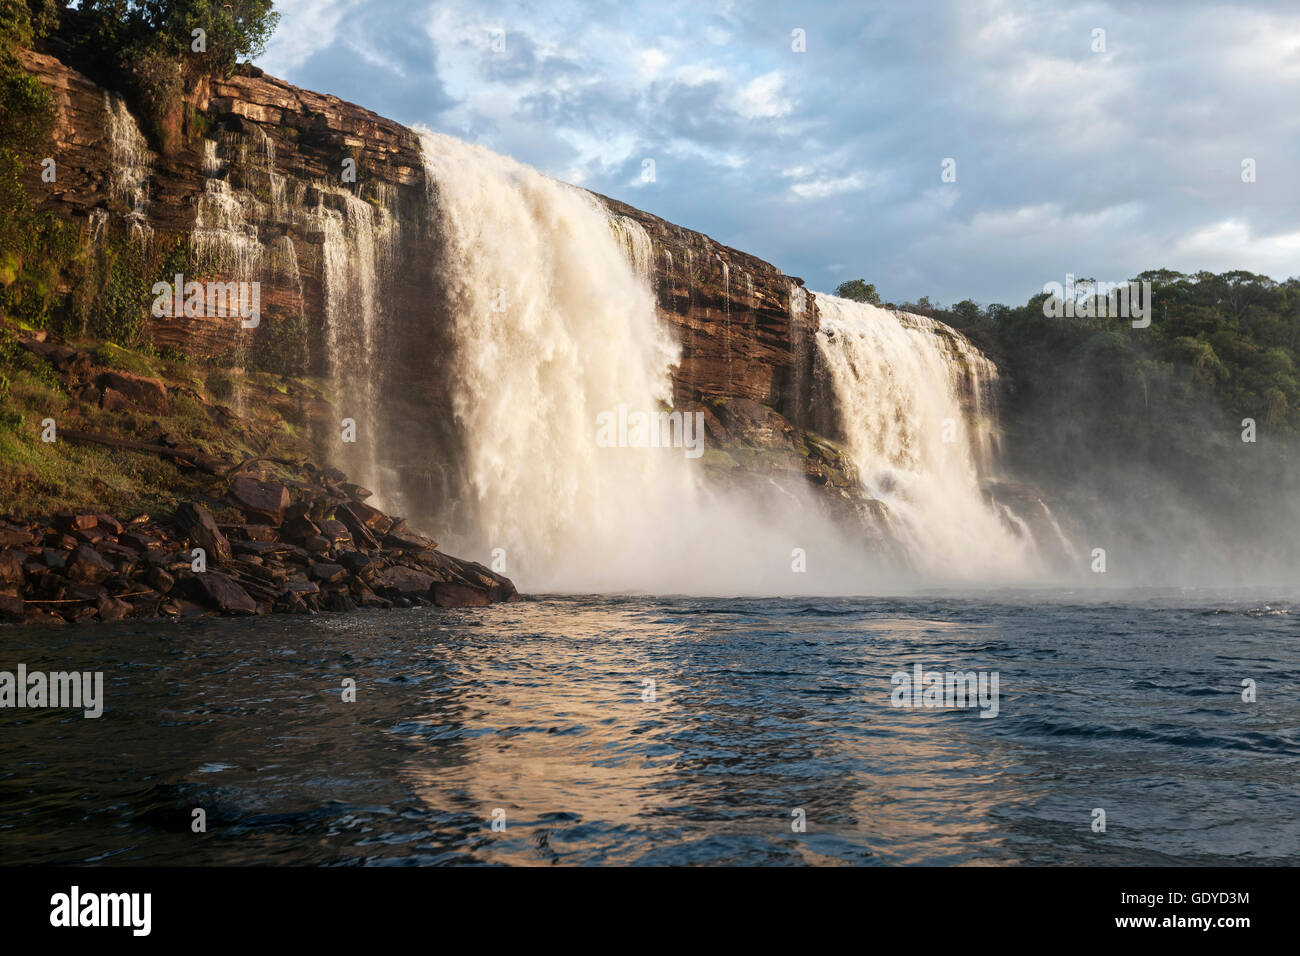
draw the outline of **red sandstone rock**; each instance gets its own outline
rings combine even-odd
[[[486,606],[490,603],[488,592],[460,584],[439,582],[433,585],[433,598],[436,605],[442,607],[463,607]]]
[[[167,412],[169,408],[166,386],[162,381],[118,370],[109,370],[101,373],[98,377],[96,383],[101,389],[113,389],[125,396],[131,403],[155,412]]]
[[[284,519],[285,510],[290,501],[288,489],[282,483],[263,481],[245,476],[241,476],[234,479],[231,485],[228,498],[246,513],[265,518],[275,525],[281,524]]]

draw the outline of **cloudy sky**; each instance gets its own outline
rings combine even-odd
[[[417,122],[486,146],[762,257],[821,291],[863,275],[888,299],[1019,303],[1068,272],[1116,282],[1147,268],[1250,270],[1281,278],[1300,274],[1300,3],[1151,0],[1139,4],[970,0],[890,2],[675,2],[495,2],[491,0],[276,0],[282,23],[259,65],[297,85],[337,95],[410,125]],[[1255,182],[1243,182],[1243,161],[1254,160]],[[946,159],[954,160],[955,182],[942,181]]]

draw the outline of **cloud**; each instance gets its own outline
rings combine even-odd
[[[788,115],[793,110],[793,102],[783,94],[785,79],[781,71],[772,71],[748,82],[740,89],[736,98],[736,110],[743,116],[750,118],[770,118]]]
[[[1295,210],[1300,207],[1300,12],[1291,0],[1152,0],[1139,6],[1109,0],[1014,2],[1007,0],[939,0],[928,4],[840,3],[835,0],[628,4],[605,0],[542,5],[524,1],[279,0],[284,20],[261,65],[292,82],[342,96],[397,119],[461,136],[759,255],[820,289],[861,274],[892,299],[1022,301],[1067,271],[1121,279],[1148,268],[1243,268],[1280,277],[1297,272]],[[957,159],[957,182],[939,179],[944,157]],[[1257,182],[1241,182],[1241,161],[1256,160]],[[790,48],[795,28],[806,31],[806,53]],[[504,31],[505,50],[492,52],[490,30]],[[1095,29],[1105,29],[1106,51],[1093,51]],[[644,159],[655,161],[654,182],[640,176]]]

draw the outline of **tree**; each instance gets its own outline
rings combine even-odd
[[[161,54],[182,61],[190,77],[229,75],[241,57],[246,60],[261,55],[280,17],[272,8],[272,0],[82,0],[75,14],[77,33],[101,45],[110,60],[127,73],[133,61],[150,54]]]
[[[270,0],[82,0],[78,8],[65,11],[65,31],[84,62],[109,85],[128,91],[131,100],[150,118],[150,130],[164,154],[179,150],[183,136],[185,90],[201,88],[203,78],[229,76],[239,62],[261,55],[279,19]]]
[[[867,283],[864,279],[858,278],[841,283],[835,290],[835,294],[840,297],[877,306],[881,306],[881,299],[875,288],[874,284]]]

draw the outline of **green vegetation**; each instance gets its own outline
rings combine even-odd
[[[185,104],[186,91],[199,88],[207,78],[229,76],[242,57],[245,61],[261,54],[279,19],[270,0],[82,0],[77,9],[64,11],[64,38],[76,48],[78,61],[100,80],[113,88],[123,89],[146,117],[155,143],[164,154],[175,154],[187,136],[202,136],[207,122]]]
[[[11,327],[0,321],[0,458],[0,500],[6,513],[27,516],[44,515],[68,508],[91,508],[133,514],[141,511],[159,513],[211,491],[212,479],[153,455],[76,442],[62,437],[52,444],[41,440],[42,420],[53,417],[60,433],[75,430],[152,443],[165,433],[206,453],[237,461],[261,453],[285,458],[316,457],[308,413],[321,393],[301,382],[254,374],[242,380],[245,413],[237,418],[220,406],[234,398],[236,382],[223,370],[170,353],[73,340],[70,344],[89,350],[95,365],[90,381],[105,367],[161,379],[168,387],[168,411],[155,413],[133,405],[117,410],[104,409],[76,383],[20,345]]]
[[[1287,504],[1292,473],[1300,419],[1300,278],[1281,282],[1246,272],[1184,274],[1164,269],[1141,273],[1136,280],[1151,282],[1153,305],[1149,327],[1134,328],[1129,317],[1049,317],[1044,314],[1045,293],[1018,307],[962,301],[947,309],[924,301],[888,306],[930,315],[959,329],[998,364],[1001,374],[1001,407],[1008,472],[1035,483],[1102,521],[1107,513],[1147,513],[1177,507],[1229,523],[1260,522],[1259,534],[1268,532],[1268,513]],[[1268,509],[1245,508],[1243,493],[1271,501]],[[1256,443],[1243,442],[1244,419],[1256,422]]]
[[[835,290],[835,295],[846,299],[881,306],[881,300],[874,284],[866,283],[864,279],[858,278],[841,283]]]
[[[1016,309],[995,303],[983,308],[968,299],[949,308],[930,306],[927,300],[897,307],[923,312],[962,330],[997,361],[1007,381],[1014,411],[1056,403],[1063,385],[1073,380],[1098,386],[1083,405],[1118,426],[1118,416],[1158,406],[1169,411],[1171,401],[1204,402],[1208,397],[1234,420],[1250,417],[1279,436],[1300,433],[1300,278],[1282,282],[1244,271],[1187,275],[1164,269],[1141,273],[1136,280],[1151,282],[1154,310],[1149,328],[1134,328],[1129,317],[1046,317],[1043,304],[1047,294],[1038,294]]]
[[[53,22],[54,6],[41,0],[0,0],[0,312],[30,327],[44,327],[57,304],[61,275],[81,253],[82,230],[47,213],[33,210],[23,183],[23,177],[46,156],[55,114],[51,99],[39,81],[24,70],[17,56],[17,47],[31,44]]]

